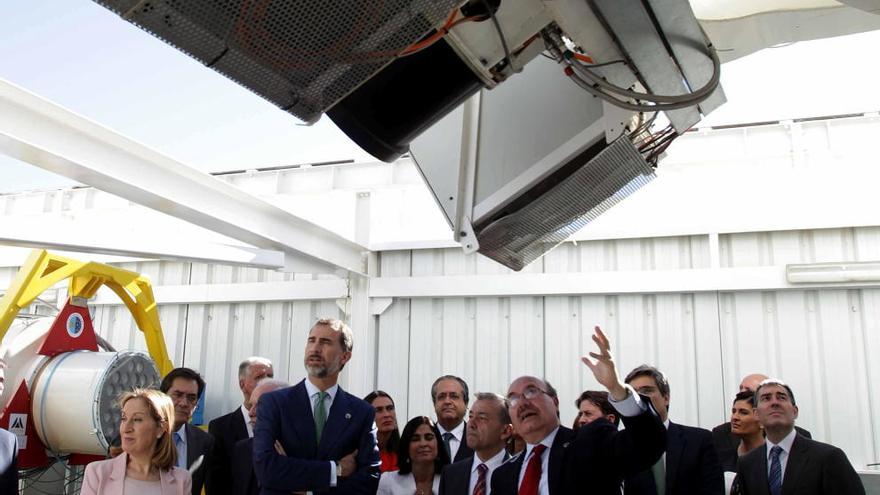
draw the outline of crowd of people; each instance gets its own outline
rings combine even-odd
[[[757,373],[744,377],[731,404],[730,421],[710,430],[670,422],[671,384],[657,367],[640,365],[620,380],[606,335],[597,326],[593,338],[597,349],[582,360],[605,390],[586,390],[574,401],[579,412],[571,428],[560,424],[558,392],[545,378],[522,375],[511,382],[504,396],[490,391],[471,394],[465,379],[450,374],[436,378],[430,390],[436,417],[414,416],[399,431],[394,399],[379,389],[361,399],[343,390],[337,383],[341,371],[352,356],[353,332],[340,320],[320,319],[311,327],[303,354],[307,377],[294,386],[274,378],[272,361],[258,357],[248,358],[237,367],[243,405],[210,422],[207,433],[189,423],[206,385],[195,370],[177,367],[164,377],[158,390],[134,390],[121,396],[120,446],[112,449],[110,458],[87,465],[81,494],[224,494],[347,493],[369,495],[524,495],[589,494],[642,495],[713,494],[865,494],[859,478],[841,449],[811,439],[810,433],[794,425],[799,411],[790,385]],[[8,457],[0,444],[0,463]],[[8,473],[0,469],[0,484]]]

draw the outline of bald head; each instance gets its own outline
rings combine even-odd
[[[761,374],[749,374],[743,378],[739,386],[739,392],[749,391],[754,392],[758,389],[757,388],[760,383],[768,378],[768,376]]]
[[[264,378],[257,383],[251,394],[251,406],[249,409],[249,415],[252,425],[256,420],[257,406],[260,396],[266,393],[290,386],[286,381],[269,378]]]

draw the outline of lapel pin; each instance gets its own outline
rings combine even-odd
[[[567,448],[569,446],[569,442],[565,442],[563,445],[563,448]]]
[[[346,413],[345,415],[345,419],[351,419],[351,415],[350,413]]]

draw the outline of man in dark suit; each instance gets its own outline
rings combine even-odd
[[[253,437],[248,437],[240,440],[233,445],[230,465],[231,475],[229,493],[237,495],[259,495],[259,485],[253,467]],[[285,382],[267,377],[259,382],[251,391],[249,398],[251,405],[249,412],[249,424],[257,424],[257,404],[261,395],[270,392],[290,386]]]
[[[261,494],[288,493],[292,491],[375,494],[378,486],[380,460],[376,441],[375,412],[371,405],[341,389],[337,383],[339,373],[352,356],[352,331],[344,322],[333,319],[321,319],[311,328],[306,344],[304,361],[308,377],[295,386],[261,395],[258,405],[254,439],[254,468],[261,487]],[[345,457],[355,451],[355,457]]]
[[[505,448],[507,440],[512,436],[512,427],[509,413],[502,396],[492,393],[478,393],[469,414],[469,419],[466,434],[466,444],[475,451],[473,457],[446,466],[442,473],[439,486],[439,495],[490,495],[490,482],[493,471],[509,458]]]
[[[467,424],[464,420],[469,399],[469,393],[467,383],[459,377],[452,375],[444,375],[435,380],[431,389],[431,395],[437,417],[437,425],[441,435],[441,440],[449,455],[452,463],[471,458],[474,451],[466,444],[465,437]]]
[[[232,491],[231,475],[232,471],[231,461],[233,448],[238,441],[253,437],[253,428],[249,413],[252,405],[251,396],[257,382],[265,378],[272,378],[274,375],[271,361],[266,358],[254,356],[246,359],[238,365],[238,382],[243,398],[243,403],[230,413],[212,420],[209,424],[209,432],[215,439],[216,445],[214,461],[208,473],[206,490],[209,495],[219,495],[239,493]]]
[[[798,412],[793,392],[787,384],[775,379],[767,379],[758,386],[754,399],[758,418],[766,433],[766,443],[739,458],[738,482],[744,495],[865,495],[864,486],[843,451],[833,446],[798,435],[794,427]]]
[[[668,414],[670,399],[670,388],[665,376],[655,367],[643,365],[634,369],[627,375],[625,382],[630,385],[639,393],[650,398],[653,405],[667,429],[666,451],[654,466],[626,479],[624,485],[624,495],[724,495],[724,482],[722,469],[712,442],[711,433],[705,429],[681,425],[669,421]]]
[[[206,474],[211,463],[215,445],[214,438],[209,434],[189,423],[200,398],[204,392],[205,382],[197,372],[188,368],[175,368],[164,377],[160,385],[160,390],[170,396],[174,404],[175,420],[173,437],[178,454],[178,467],[192,470],[192,494],[200,495],[205,482]]]
[[[602,417],[580,428],[577,432],[560,425],[558,414],[558,398],[555,390],[544,379],[528,376],[518,377],[508,388],[507,401],[514,429],[526,442],[525,450],[498,468],[493,474],[491,483],[492,495],[552,495],[589,493],[593,495],[619,495],[621,482],[625,476],[644,470],[654,464],[664,451],[666,431],[659,418],[649,405],[649,400],[638,396],[630,386],[621,384],[613,362],[607,337],[597,326],[593,338],[598,345],[599,353],[590,353],[597,363],[584,356],[583,362],[590,368],[598,382],[609,391],[609,400],[622,417],[626,430],[620,431]]]
[[[712,429],[712,437],[716,452],[719,459],[735,459],[737,455],[740,439],[732,433],[730,420]],[[739,392],[750,391],[754,393],[760,383],[768,378],[765,374],[749,374],[742,379],[739,388]],[[810,432],[800,427],[796,426],[797,433],[811,439]]]
[[[3,429],[0,429],[0,493],[7,494],[18,493],[18,481],[17,460],[18,448],[16,435]],[[0,358],[0,395],[2,395],[4,389],[5,375],[5,369],[6,365],[4,360]]]

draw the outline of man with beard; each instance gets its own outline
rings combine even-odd
[[[303,492],[346,494],[374,494],[378,486],[380,460],[377,447],[374,409],[370,404],[342,390],[337,383],[339,374],[352,355],[353,340],[351,329],[341,321],[334,319],[320,319],[310,330],[305,349],[304,363],[308,377],[294,386],[262,395],[257,406],[258,420],[254,429],[254,468],[263,494]]]

